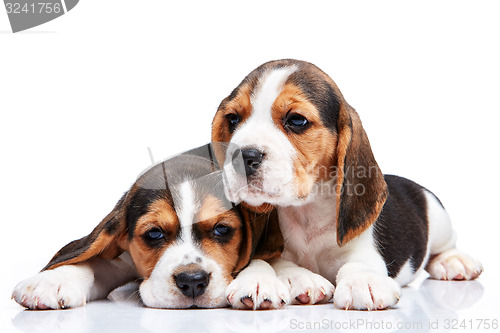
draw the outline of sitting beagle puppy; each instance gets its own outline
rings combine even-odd
[[[455,248],[456,237],[447,214],[438,198],[427,189],[407,179],[390,175],[383,175],[374,157],[366,134],[356,111],[346,102],[337,86],[329,76],[312,64],[295,60],[279,60],[265,63],[253,71],[221,102],[212,124],[212,141],[231,143],[236,147],[217,158],[228,161],[238,155],[244,159],[244,172],[239,172],[237,167],[226,166],[228,193],[230,201],[241,202],[250,209],[261,213],[278,206],[279,225],[286,244],[281,259],[271,261],[278,277],[285,282],[290,274],[295,276],[299,265],[323,276],[335,284],[334,303],[338,308],[366,310],[382,309],[396,305],[401,295],[400,287],[409,284],[423,268],[435,279],[450,280],[470,280],[478,277],[483,269],[479,262]]]
[[[66,245],[58,252],[39,274],[19,283],[13,291],[13,297],[18,304],[30,309],[61,309],[83,305],[88,301],[105,298],[112,290],[130,281],[140,279],[140,295],[145,305],[158,308],[223,307],[228,305],[226,290],[233,278],[254,259],[248,268],[259,267],[265,263],[261,260],[279,256],[283,243],[277,224],[276,212],[264,215],[255,215],[225,199],[220,169],[208,158],[212,155],[212,147],[208,145],[170,159],[154,166],[142,174],[111,211],[89,235]],[[272,285],[277,296],[272,302],[266,295],[259,304],[261,308],[271,307],[278,308],[288,302],[288,289],[282,284]]]

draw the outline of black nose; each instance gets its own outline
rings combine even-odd
[[[264,155],[260,150],[253,148],[245,148],[247,149],[236,150],[233,154],[233,163],[235,170],[241,174],[245,173],[247,177],[252,176],[257,170],[261,164],[264,157]],[[242,158],[244,167],[240,165]],[[241,158],[238,157],[241,153]]]
[[[184,295],[190,297],[195,298],[203,294],[205,290],[209,283],[210,277],[208,273],[202,270],[191,272],[183,272],[176,275],[174,277],[176,284],[181,291]]]

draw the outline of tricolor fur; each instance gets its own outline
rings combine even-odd
[[[282,258],[320,274],[337,285],[333,301],[339,308],[382,309],[396,304],[400,296],[400,287],[412,281],[418,272],[425,268],[434,279],[474,279],[482,272],[480,263],[455,249],[455,236],[447,214],[437,197],[422,187],[402,177],[383,175],[374,157],[366,134],[356,111],[346,102],[337,86],[329,76],[310,63],[294,60],[280,60],[265,63],[250,73],[219,106],[212,125],[212,141],[232,143],[236,148],[217,158],[227,161],[237,155],[243,156],[245,172],[226,164],[228,193],[230,199],[258,212],[271,210],[273,206],[278,207],[279,224],[285,241],[285,248]],[[277,274],[281,275],[281,265],[275,265]]]
[[[265,214],[256,214],[233,204],[225,198],[221,173],[210,159],[198,156],[181,155],[156,165],[144,173],[123,196],[114,208],[90,234],[63,247],[39,274],[18,284],[13,293],[13,297],[19,304],[31,309],[59,309],[84,305],[87,301],[104,298],[115,288],[131,281],[140,281],[140,297],[146,306],[161,308],[215,307],[228,306],[226,289],[237,274],[249,264],[252,259],[269,259],[278,256],[282,249],[282,240],[277,224],[276,211]],[[274,307],[280,307],[288,302],[288,289],[281,293],[271,294]]]

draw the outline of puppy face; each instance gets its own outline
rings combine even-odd
[[[207,173],[211,170],[201,168],[200,162],[187,160],[175,165],[167,164],[150,171],[136,182],[136,188],[127,207],[127,223],[129,234],[129,251],[139,273],[145,279],[140,287],[141,296],[145,304],[151,307],[187,308],[192,306],[203,307],[218,307],[226,305],[225,290],[232,279],[232,273],[238,269],[240,247],[242,243],[244,224],[237,211],[224,197],[220,175],[199,173],[199,168]],[[168,183],[165,188],[158,188],[159,181],[166,170],[165,179]]]
[[[269,210],[269,204],[280,206],[299,206],[312,201],[320,195],[332,204],[328,209],[337,228],[337,241],[340,246],[367,229],[378,217],[387,197],[387,185],[374,157],[367,137],[357,113],[345,100],[333,80],[318,68],[310,63],[294,60],[279,60],[265,63],[250,73],[230,95],[221,102],[212,124],[212,141],[233,143],[224,156],[218,155],[218,160],[233,162],[224,164],[229,200],[243,203],[256,211]],[[233,161],[243,161],[241,166]]]
[[[331,178],[329,174],[331,167],[334,163],[337,143],[336,122],[342,97],[329,77],[313,65],[293,60],[284,60],[264,64],[249,74],[237,88],[221,103],[213,122],[213,141],[229,142],[239,147],[239,151],[228,150],[226,159],[240,153],[244,161],[245,172],[238,172],[237,168],[226,168],[228,186],[231,190],[231,201],[244,201],[250,205],[257,206],[267,203],[283,206],[304,204],[313,197],[313,187],[320,180]]]

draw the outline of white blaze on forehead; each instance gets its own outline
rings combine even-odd
[[[175,186],[173,191],[178,195],[173,195],[175,210],[178,217],[181,230],[180,235],[171,246],[167,248],[154,270],[153,273],[168,276],[176,268],[180,266],[195,262],[196,257],[203,258],[203,255],[199,247],[194,243],[192,229],[194,218],[198,208],[195,199],[195,194],[192,182],[186,181],[179,185]]]
[[[179,193],[179,202],[175,202],[175,209],[178,216],[181,228],[181,236],[184,242],[192,242],[192,227],[196,210],[195,198],[194,194],[193,189],[190,182],[186,181],[180,185],[178,189]]]
[[[252,95],[251,102],[253,109],[251,118],[258,118],[261,120],[271,120],[271,107],[276,99],[282,91],[285,83],[289,76],[297,70],[297,66],[292,66],[276,69],[268,70],[259,81],[257,89]]]

